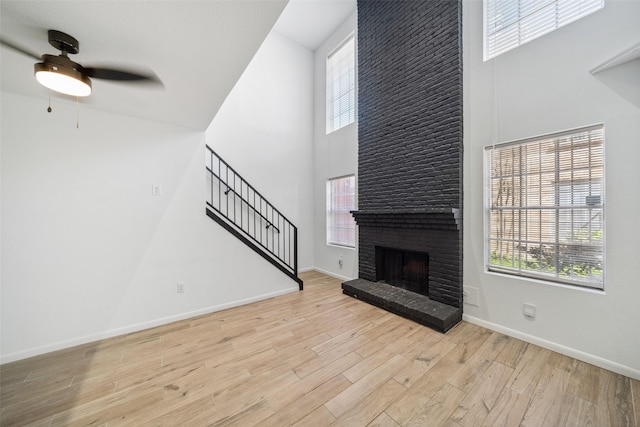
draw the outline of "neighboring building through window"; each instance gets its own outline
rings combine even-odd
[[[350,247],[355,247],[355,221],[351,213],[355,208],[355,177],[352,175],[328,180],[326,193],[327,201],[327,244]]]
[[[604,129],[601,125],[487,147],[485,151],[486,164],[487,270],[527,277],[600,289],[604,289]]]
[[[484,57],[485,61],[570,23],[594,12],[604,7],[604,0],[484,0]]]
[[[352,34],[332,52],[327,58],[327,67],[326,71],[327,83],[327,94],[326,98],[327,108],[327,126],[326,133],[328,134],[354,122],[355,118],[355,41]]]

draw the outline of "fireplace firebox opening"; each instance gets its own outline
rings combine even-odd
[[[428,253],[375,246],[375,252],[376,280],[413,292],[423,295],[429,296],[429,257]]]

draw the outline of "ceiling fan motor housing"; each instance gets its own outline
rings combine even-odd
[[[72,54],[77,54],[79,51],[79,44],[78,40],[71,36],[67,34],[60,31],[54,30],[48,30],[48,37],[50,45],[59,50],[63,52],[63,56],[65,53]]]

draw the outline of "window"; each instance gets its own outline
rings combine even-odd
[[[333,51],[327,58],[327,134],[328,134],[354,122],[355,118],[355,45],[354,36],[352,35]]]
[[[604,7],[604,0],[484,0],[484,57],[485,61],[583,17]]]
[[[345,177],[332,179],[327,181],[327,244],[351,247],[355,247],[355,222],[353,217],[350,212],[355,209],[355,178],[353,175]]]
[[[487,270],[557,282],[604,289],[604,127],[599,125],[571,131],[487,147],[485,151],[486,166]]]

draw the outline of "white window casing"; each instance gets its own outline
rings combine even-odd
[[[484,0],[484,61],[488,60],[496,56],[566,25],[603,8],[605,0]]]
[[[327,181],[326,198],[327,196],[327,228],[326,232],[327,240],[327,244],[355,248],[355,221],[351,213],[355,208],[356,188],[354,175],[331,179]]]
[[[328,134],[352,123],[355,121],[355,107],[356,103],[355,94],[355,38],[353,34],[345,40],[331,53],[327,56],[326,78],[327,76],[326,87],[327,92],[326,97],[327,114],[326,133]]]
[[[605,246],[604,223],[605,198],[604,173],[604,126],[597,125],[559,133],[485,147],[486,259],[487,270],[548,281],[599,289],[604,289],[604,265]]]

